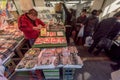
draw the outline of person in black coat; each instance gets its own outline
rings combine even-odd
[[[76,23],[75,32],[76,30],[75,41],[76,45],[79,45],[79,39],[80,41],[82,37],[78,37],[78,34],[81,28],[82,26],[83,28],[82,24],[83,26],[87,18],[87,10],[85,9],[83,9],[82,12],[81,12],[79,17],[77,18]]]
[[[67,24],[66,31],[66,37],[68,45],[70,42],[71,30],[71,25],[72,13],[71,11],[67,9],[66,5],[63,3],[61,3],[65,12],[65,27]]]
[[[80,14],[80,15],[77,19],[77,23],[82,24],[86,21],[87,15],[86,16],[87,12],[86,9],[83,9],[81,13]]]
[[[120,20],[119,22],[120,18],[120,12],[119,12],[117,13],[113,16],[113,17],[102,20],[98,25],[94,34],[93,37],[94,42],[93,43],[88,50],[89,53],[92,53],[94,49],[94,47],[95,49],[100,40],[104,37],[106,37],[112,40],[114,39],[114,38],[120,30]],[[93,53],[96,55],[98,55],[103,48],[98,48],[100,49],[96,49],[98,50]]]
[[[83,38],[84,40],[83,41],[85,42],[86,37],[91,36],[92,36],[95,29],[98,24],[99,20],[97,16],[98,16],[98,11],[97,10],[93,10],[91,13],[91,14],[86,20],[84,23],[85,27],[84,28],[84,34]]]
[[[63,8],[65,12],[65,25],[70,25],[71,24],[72,12],[71,14],[70,9],[69,11],[64,3],[60,3],[63,5]]]

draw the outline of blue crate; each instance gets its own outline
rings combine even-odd
[[[76,70],[73,69],[63,69],[63,80],[73,80],[74,75],[74,71]]]

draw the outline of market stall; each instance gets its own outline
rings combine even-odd
[[[16,66],[16,65],[12,59],[12,57],[16,55],[15,52],[14,52],[17,47],[23,40],[23,36],[20,31],[19,31],[14,27],[16,26],[7,26],[7,27],[2,30],[1,29],[0,36],[0,55],[2,55],[2,57],[1,57],[3,61],[2,64],[3,62],[3,64],[6,68],[6,77],[12,76],[10,75],[13,73]],[[12,67],[14,69],[9,69]]]
[[[62,31],[62,28],[61,29],[57,29],[60,28],[54,24],[52,25],[50,25],[45,28],[41,28],[40,35],[36,40],[32,48],[28,51],[20,62],[17,66],[15,70],[18,72],[23,71],[27,71],[42,70],[46,79],[62,79],[67,75],[65,74],[69,72],[70,69],[70,74],[72,75],[75,69],[78,68],[82,68],[83,64],[81,58],[77,55],[78,51],[76,47],[74,46],[67,46],[66,38],[65,36],[64,27]],[[71,77],[66,77],[66,79],[68,79]],[[52,26],[54,25],[55,26],[53,28]],[[68,72],[66,72],[67,70]],[[68,76],[70,76],[69,74]]]

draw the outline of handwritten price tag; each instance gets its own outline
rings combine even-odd
[[[47,33],[46,28],[41,28],[41,29],[40,33],[41,31],[41,36],[47,36]]]

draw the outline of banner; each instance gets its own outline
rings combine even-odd
[[[20,6],[21,10],[25,11],[29,10],[33,8],[33,4],[32,0],[19,0],[20,4]]]

